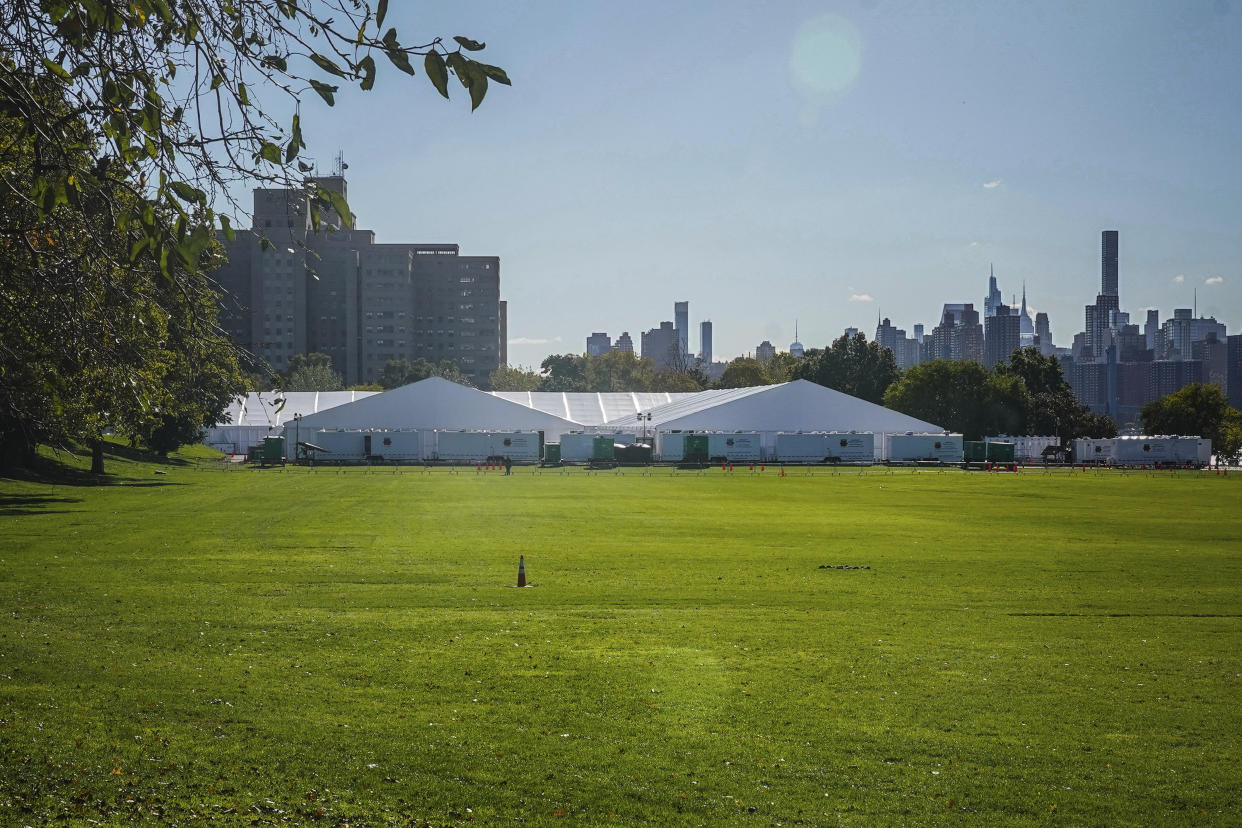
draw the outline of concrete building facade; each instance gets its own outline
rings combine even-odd
[[[348,229],[332,210],[322,212],[318,233],[312,227],[309,192],[315,185],[347,196],[347,181],[340,175],[309,179],[306,189],[255,189],[251,230],[238,231],[232,241],[222,239],[228,261],[215,275],[222,292],[221,324],[236,343],[282,372],[295,354],[326,353],[347,385],[376,381],[385,362],[391,359],[455,360],[466,379],[484,389],[492,371],[507,361],[507,306],[500,298],[499,258],[494,256],[462,256],[456,244],[377,244],[372,230]]]

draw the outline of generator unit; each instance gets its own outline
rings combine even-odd
[[[734,432],[732,433],[708,433],[707,438],[707,458],[709,462],[753,463],[761,460],[761,435],[757,432]]]

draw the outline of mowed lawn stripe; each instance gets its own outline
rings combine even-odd
[[[0,621],[0,758],[11,771],[0,782],[3,820],[172,818],[380,824],[561,823],[793,824],[962,823],[982,824],[1231,822],[1238,811],[1242,620],[1242,521],[1236,477],[1031,471],[1010,475],[893,471],[682,472],[459,474],[402,469],[220,471],[193,464],[164,467],[157,486],[61,486],[4,481],[0,559],[6,614]],[[121,483],[152,483],[151,466],[117,463]],[[518,555],[525,555],[532,589],[514,590]]]

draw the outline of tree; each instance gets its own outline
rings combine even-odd
[[[536,372],[510,366],[506,364],[498,367],[488,378],[492,391],[534,391],[538,389],[540,378]]]
[[[1219,455],[1233,459],[1242,449],[1242,413],[1230,406],[1219,386],[1214,384],[1193,383],[1172,394],[1145,404],[1139,412],[1146,433],[1157,434],[1197,435],[1212,441],[1213,449]]]
[[[770,384],[768,375],[763,365],[758,360],[748,357],[739,357],[729,362],[720,378],[715,384],[717,388],[737,388],[757,386]]]
[[[542,375],[539,390],[544,391],[573,392],[587,391],[587,355],[564,354],[562,355],[550,355],[542,361],[540,371]]]
[[[764,367],[768,380],[768,384],[784,383],[796,378],[795,374],[802,360],[788,352],[782,351],[776,353]]]
[[[298,354],[290,359],[288,365],[288,378],[284,388],[289,391],[338,391],[344,389],[341,375],[332,368],[330,356],[320,353]]]
[[[794,378],[805,379],[874,403],[880,403],[888,387],[897,379],[899,373],[892,350],[881,346],[876,342],[869,342],[861,332],[852,337],[842,335],[826,350],[808,352],[794,370]]]
[[[378,379],[382,388],[389,389],[417,382],[433,376],[440,377],[464,385],[471,385],[461,373],[458,365],[455,360],[442,360],[438,365],[423,358],[419,357],[412,361],[404,359],[388,360],[381,369]]]
[[[7,195],[24,201],[41,221],[73,198],[93,192],[125,192],[134,198],[111,200],[106,206],[108,221],[117,231],[134,231],[168,276],[173,263],[193,271],[216,226],[230,236],[230,221],[209,206],[239,181],[259,181],[290,188],[301,187],[309,166],[300,159],[306,148],[298,103],[310,91],[332,106],[343,82],[370,90],[385,59],[404,74],[416,74],[410,58],[421,58],[422,69],[437,92],[449,98],[449,75],[456,76],[477,108],[492,83],[510,84],[505,71],[472,58],[486,45],[458,35],[451,46],[439,37],[415,46],[402,43],[395,28],[384,26],[389,0],[249,0],[243,3],[208,0],[33,0],[0,6],[0,112],[12,120],[12,140],[33,145],[37,155],[76,144],[75,123],[92,136],[86,149],[69,167],[37,167],[27,187]],[[344,197],[312,186],[311,219],[317,229],[321,213],[334,212],[346,226],[352,220]],[[294,114],[283,124],[272,96],[283,98]],[[53,101],[65,101],[74,116],[70,125]],[[54,95],[33,93],[35,85],[53,89]]]
[[[883,396],[885,406],[964,435],[965,439],[976,440],[988,435],[1022,433],[1023,419],[1027,404],[1027,391],[1016,377],[997,377],[976,361],[935,360],[908,368]]]
[[[193,269],[157,258],[137,227],[115,228],[112,209],[120,205],[126,210],[139,203],[132,181],[121,187],[106,180],[83,182],[45,211],[28,196],[40,176],[68,176],[90,157],[91,136],[82,122],[45,82],[26,87],[25,94],[48,100],[46,106],[62,113],[61,134],[72,139],[63,144],[39,144],[23,134],[23,128],[0,107],[0,464],[25,463],[39,442],[66,448],[78,440],[93,444],[93,470],[103,472],[102,434],[108,429],[169,444],[213,421],[242,386],[234,350],[216,324],[217,297],[206,276],[218,258],[218,250],[208,245],[197,253]]]
[[[629,351],[611,350],[597,357],[585,356],[584,368],[588,390],[600,392],[642,392],[654,390],[655,374],[654,362],[649,358],[641,357]]]
[[[1064,377],[1059,360],[1053,356],[1045,356],[1035,347],[1015,349],[1010,355],[1008,362],[998,364],[995,370],[997,374],[1018,377],[1032,395],[1049,393],[1056,394],[1071,390]]]
[[[1059,360],[1052,356],[1044,356],[1035,348],[1016,349],[1010,356],[1009,361],[996,366],[996,375],[1019,378],[1029,393],[1029,403],[1025,418],[1025,430],[1017,433],[1059,436],[1064,446],[1077,437],[1098,438],[1116,436],[1116,425],[1109,417],[1091,412],[1089,408],[1079,402],[1063,375]]]
[[[669,371],[656,372],[651,381],[650,390],[654,392],[669,393],[684,393],[701,391],[704,387],[693,373],[685,371]]]

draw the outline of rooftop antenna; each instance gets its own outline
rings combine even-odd
[[[333,172],[333,176],[338,177],[343,177],[344,171],[348,169],[348,165],[344,160],[343,150],[339,150],[334,160]]]
[[[1193,314],[1194,318],[1198,318],[1197,309],[1197,285],[1194,289],[1194,295],[1193,308],[1194,306]]]

